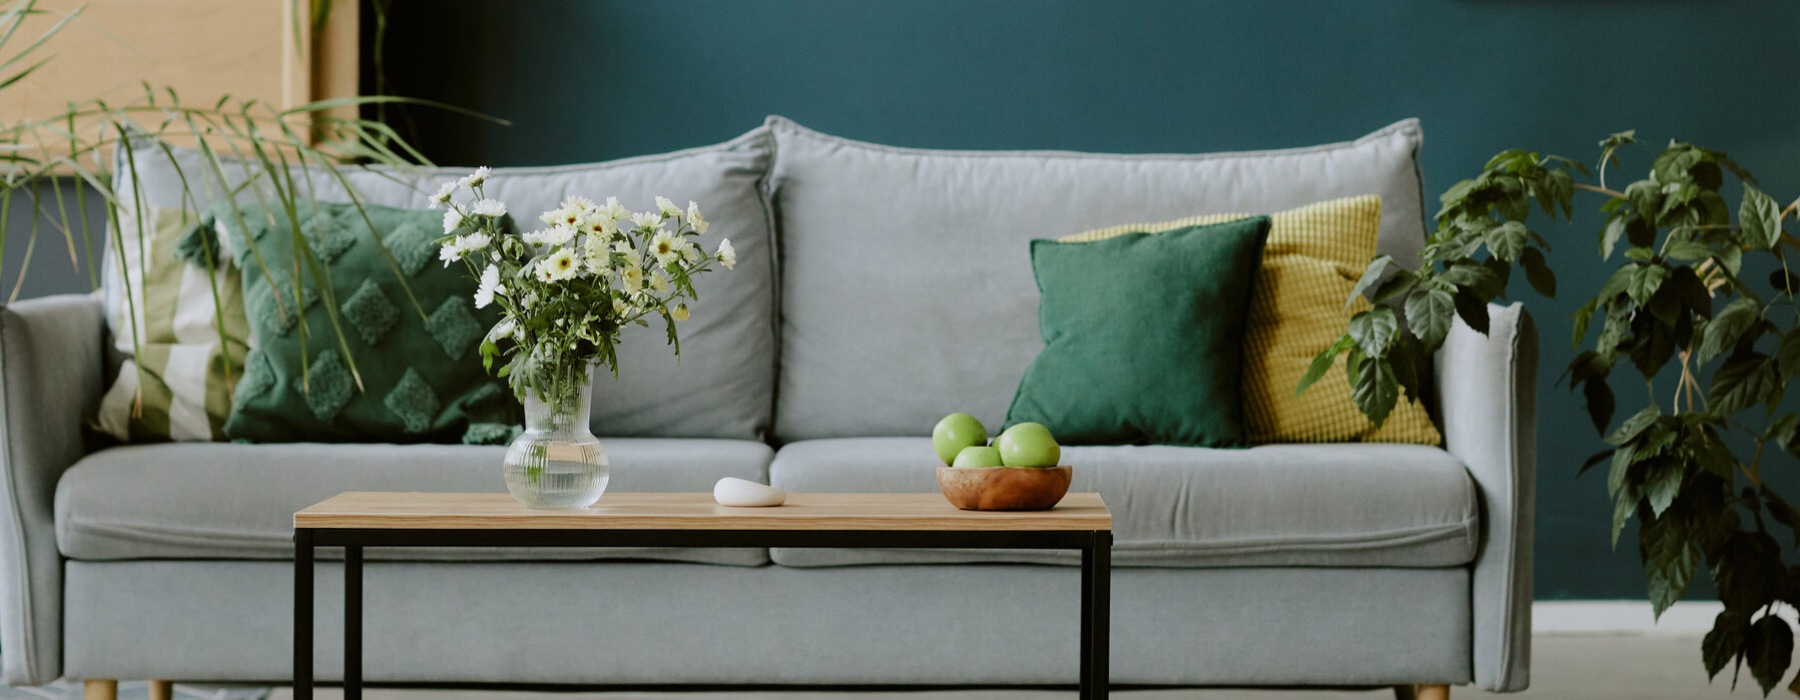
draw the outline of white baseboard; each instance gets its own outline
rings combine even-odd
[[[1533,633],[1542,635],[1579,634],[1667,635],[1703,635],[1711,629],[1715,618],[1724,608],[1718,601],[1685,601],[1676,604],[1664,612],[1659,620],[1653,617],[1651,604],[1646,601],[1608,601],[1540,601],[1533,604]],[[1781,616],[1795,623],[1794,610],[1783,608]]]

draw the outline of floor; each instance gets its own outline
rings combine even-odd
[[[1700,661],[1698,636],[1598,636],[1554,635],[1534,639],[1532,689],[1509,697],[1521,700],[1703,700],[1707,698],[1759,698],[1763,695],[1746,673],[1734,694],[1727,672],[1709,685]],[[367,700],[757,700],[823,700],[839,694],[817,693],[690,693],[668,694],[624,693],[501,693],[489,691],[373,690],[364,694]],[[1122,700],[1386,700],[1393,696],[1386,692],[1185,690],[1115,693]],[[982,691],[974,692],[862,694],[856,700],[1044,700],[1072,697],[1073,693],[1022,691]],[[261,690],[177,687],[179,700],[251,700],[264,696]],[[80,698],[78,689],[68,688],[0,689],[0,700],[51,698],[58,700]],[[122,684],[121,700],[143,700],[146,696],[142,684]],[[1465,689],[1454,689],[1452,698],[1488,697],[1492,694]],[[268,700],[292,700],[288,689],[279,688],[267,694]],[[320,700],[332,700],[341,696],[335,689],[319,693]]]

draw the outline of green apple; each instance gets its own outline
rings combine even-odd
[[[1004,466],[1000,452],[997,448],[988,446],[972,446],[962,449],[956,456],[953,466],[960,468],[976,468],[999,467]]]
[[[944,464],[951,465],[960,452],[966,447],[986,445],[988,437],[987,431],[978,419],[968,414],[959,412],[950,414],[938,422],[932,433],[933,447],[937,455]]]
[[[994,442],[1005,467],[1052,467],[1060,464],[1061,450],[1048,428],[1038,422],[1024,422],[1007,428]]]

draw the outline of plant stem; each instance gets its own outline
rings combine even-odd
[[[1601,186],[1590,185],[1583,183],[1573,183],[1575,189],[1588,191],[1606,195],[1621,199],[1627,199],[1626,195],[1620,192]]]

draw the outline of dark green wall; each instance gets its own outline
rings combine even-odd
[[[1407,116],[1422,117],[1427,137],[1423,165],[1430,199],[1504,147],[1529,147],[1592,160],[1595,140],[1630,127],[1654,142],[1675,136],[1728,151],[1786,200],[1800,193],[1800,51],[1800,2],[1633,1],[1399,0],[1380,2],[1082,2],[1034,0],[929,0],[865,2],[822,0],[414,2],[395,7],[386,58],[393,91],[464,105],[512,120],[510,129],[418,112],[410,115],[428,154],[443,162],[507,165],[577,162],[661,151],[724,140],[775,112],[831,133],[907,146],[1185,152],[1296,146],[1350,138]],[[1566,316],[1601,280],[1589,217],[1577,226],[1551,228],[1564,298],[1546,302],[1515,286],[1544,327],[1537,560],[1539,598],[1632,598],[1644,591],[1631,543],[1610,552],[1606,533],[1610,507],[1601,478],[1574,479],[1574,470],[1599,444],[1577,400],[1553,385],[1569,356]],[[1642,173],[1648,160],[1638,154],[1625,171]]]

